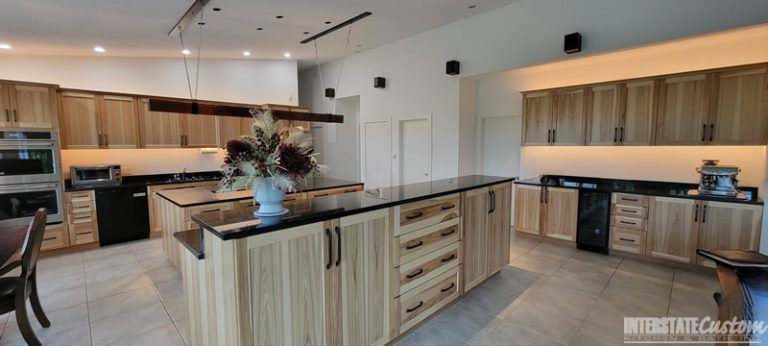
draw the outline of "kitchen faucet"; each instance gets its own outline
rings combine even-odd
[[[180,178],[184,181],[186,181],[187,170],[185,167],[182,172],[182,178]]]

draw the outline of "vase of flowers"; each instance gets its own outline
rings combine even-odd
[[[254,200],[260,206],[253,214],[261,217],[278,215],[286,211],[281,205],[286,192],[296,191],[298,182],[305,182],[307,177],[317,174],[319,169],[313,147],[309,141],[300,140],[301,131],[293,128],[281,128],[279,122],[274,119],[270,111],[262,112],[258,110],[251,110],[254,120],[252,127],[253,135],[245,135],[227,142],[226,147],[227,152],[222,168],[223,178],[220,184],[220,191],[233,191],[252,188],[254,192]]]

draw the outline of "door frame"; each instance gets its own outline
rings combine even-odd
[[[391,130],[392,138],[390,142],[392,148],[391,183],[393,186],[402,184],[402,149],[400,143],[401,140],[402,124],[408,121],[422,120],[426,120],[429,131],[428,150],[429,154],[429,158],[427,166],[428,170],[428,177],[427,181],[431,181],[433,176],[432,171],[432,163],[433,157],[432,144],[433,138],[432,113],[424,113],[424,114],[402,117],[398,117],[396,121],[392,121],[392,128]]]
[[[366,181],[367,177],[366,171],[367,155],[366,157],[367,149],[366,145],[367,141],[366,125],[374,123],[386,123],[390,130],[392,129],[392,121],[390,117],[385,119],[369,120],[359,122],[360,146],[360,166],[361,180],[366,184],[365,189],[369,190],[368,182]],[[392,185],[392,159],[391,155],[392,151],[392,136],[390,132],[390,137],[389,150],[390,156],[387,160],[389,163],[389,176],[390,185]]]

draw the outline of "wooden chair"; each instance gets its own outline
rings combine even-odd
[[[21,267],[21,274],[17,277],[0,277],[0,314],[15,311],[17,324],[22,335],[27,344],[35,346],[41,344],[32,329],[26,309],[26,301],[29,297],[34,314],[42,326],[46,328],[51,325],[43,310],[37,293],[36,266],[46,226],[47,214],[45,208],[39,208],[27,230],[21,250],[21,259],[0,268],[0,276],[4,275],[17,267]]]

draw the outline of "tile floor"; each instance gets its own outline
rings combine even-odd
[[[715,277],[634,261],[614,256],[603,256],[521,237],[513,237],[510,256],[511,264],[451,307],[400,341],[399,345],[614,345],[622,343],[623,316],[714,316],[717,310],[710,295],[719,288]],[[160,240],[148,240],[80,253],[42,259],[39,264],[40,293],[43,306],[52,323],[49,329],[41,328],[33,318],[36,333],[45,345],[184,345],[185,311],[180,275],[162,253]],[[24,345],[12,313],[0,317],[0,345]]]

